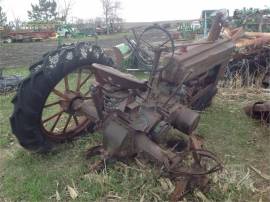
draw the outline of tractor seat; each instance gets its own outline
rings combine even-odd
[[[103,85],[108,84],[124,90],[133,89],[138,89],[142,91],[146,91],[147,89],[147,81],[145,80],[140,80],[138,79],[134,76],[130,74],[123,73],[118,70],[111,67],[95,63],[93,64],[92,65],[93,69],[97,82],[98,82]]]

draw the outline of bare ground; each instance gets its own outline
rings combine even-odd
[[[48,40],[50,41],[36,42],[32,42],[5,44],[0,45],[0,69],[5,68],[23,67],[27,67],[29,66],[40,59],[45,52],[51,51],[57,48],[57,41],[55,40]],[[124,39],[123,35],[118,35],[120,36],[115,36],[111,39],[102,39],[98,40],[98,45],[104,48],[112,47],[120,43],[124,42],[125,39]],[[93,38],[84,38],[77,41],[90,41],[94,43],[95,39]],[[76,40],[71,40],[73,41],[67,41],[67,43],[76,42]]]

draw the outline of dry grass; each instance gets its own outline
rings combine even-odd
[[[222,81],[220,83],[220,87],[231,89],[235,89],[250,88],[256,88],[260,89],[262,86],[262,82],[266,71],[262,71],[264,72],[260,72],[248,75],[245,77],[244,78],[243,73],[238,72],[229,76]]]
[[[72,196],[77,196],[74,201],[166,201],[173,188],[172,183],[167,179],[159,176],[155,166],[138,164],[134,160],[128,164],[118,163],[109,167],[100,174],[89,172],[89,165],[94,162],[85,159],[85,152],[88,148],[101,142],[101,136],[97,134],[85,136],[73,142],[59,145],[54,153],[44,156],[30,153],[19,146],[11,133],[8,118],[12,110],[11,100],[13,95],[0,97],[0,113],[2,117],[0,143],[0,201],[73,201]],[[213,105],[201,114],[201,120],[198,131],[205,139],[206,147],[217,154],[224,161],[225,168],[222,172],[212,175],[212,186],[210,191],[204,194],[198,191],[187,196],[183,201],[260,201],[265,202],[270,201],[270,182],[267,178],[270,173],[270,129],[247,117],[243,112],[242,107],[250,101],[269,99],[269,95],[256,88],[244,88],[238,89],[222,88],[214,100]],[[28,71],[19,69],[13,71],[20,71],[24,74]],[[256,172],[253,168],[258,169]]]

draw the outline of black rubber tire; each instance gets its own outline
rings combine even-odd
[[[45,58],[51,55],[53,55],[60,51],[59,50],[63,51],[65,49],[69,49],[76,46],[77,45],[73,43],[71,44],[63,44],[57,47],[57,49],[50,51],[47,52],[42,55],[41,59],[40,59],[36,62],[34,64],[30,65],[29,70],[30,72],[34,72],[37,71],[43,67],[44,67],[43,64]],[[100,47],[96,45],[92,45],[93,53],[94,51],[96,55],[100,55],[101,58],[102,56],[102,55],[106,54],[101,47]]]
[[[12,115],[10,118],[10,122],[13,134],[16,136],[20,144],[26,149],[39,152],[48,152],[52,147],[52,142],[43,132],[41,124],[41,117],[44,104],[51,91],[64,76],[85,65],[90,65],[93,63],[98,63],[113,66],[111,58],[106,57],[103,52],[95,52],[96,49],[88,43],[83,42],[75,45],[67,46],[58,49],[51,54],[47,54],[42,61],[41,67],[30,73],[30,75],[22,81],[15,96],[12,101],[14,105],[14,110]]]

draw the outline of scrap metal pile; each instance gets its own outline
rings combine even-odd
[[[263,123],[269,124],[270,122],[270,101],[261,101],[253,103],[252,103],[248,105],[244,108],[245,113],[249,116],[254,119],[260,120]]]
[[[171,36],[166,30],[155,26],[147,28],[138,38],[136,49],[140,54],[145,46],[154,56],[149,60],[152,67],[148,81],[140,80],[129,74],[125,74],[112,67],[111,60],[100,50],[87,43],[63,47],[46,55],[43,60],[38,62],[35,69],[21,84],[17,94],[13,99],[14,111],[10,119],[12,130],[22,146],[30,150],[41,152],[48,152],[52,147],[54,142],[69,140],[79,135],[85,130],[98,131],[103,134],[103,144],[91,148],[88,152],[88,157],[100,154],[101,160],[93,164],[92,168],[99,170],[105,162],[109,163],[118,160],[132,159],[136,156],[142,156],[154,160],[159,165],[163,175],[171,179],[175,185],[175,189],[171,196],[172,202],[180,199],[187,193],[197,188],[206,192],[209,188],[209,174],[221,170],[222,166],[216,155],[204,148],[202,139],[195,132],[200,120],[200,114],[191,109],[201,110],[209,105],[217,90],[217,84],[222,75],[234,48],[233,42],[229,39],[220,39],[219,37],[224,20],[222,13],[218,13],[210,31],[209,37],[205,40],[192,44],[187,45],[175,55],[175,46]],[[159,30],[163,34],[162,41],[155,43],[148,42],[144,35],[151,30]],[[168,134],[171,129],[177,130],[181,133],[186,135],[184,139],[179,137],[169,138]],[[62,88],[57,88],[62,81]]]
[[[250,86],[254,84],[258,84],[258,81],[260,81],[259,85],[263,86],[265,88],[270,88],[270,65],[269,61],[270,51],[270,33],[252,32],[245,32],[243,28],[239,28],[233,29],[225,28],[225,36],[231,38],[235,43],[235,50],[232,59],[229,64],[225,74],[225,85],[229,84],[230,82],[234,82],[238,79],[242,80],[240,86]]]
[[[270,65],[269,61],[270,51],[270,33],[252,32],[244,32],[243,28],[239,28],[232,30],[228,28],[225,30],[225,34],[228,38],[232,39],[235,43],[235,49],[232,60],[228,65],[225,75],[225,85],[229,82],[237,79],[239,75],[242,81],[241,85],[245,86],[249,86],[255,84],[257,79],[261,81],[261,86],[265,88],[270,88]],[[244,108],[245,113],[250,117],[259,120],[263,123],[270,123],[270,106],[269,102],[265,101],[257,101],[259,102],[252,103],[248,105]]]

